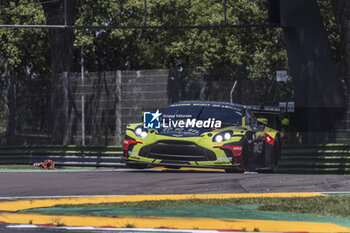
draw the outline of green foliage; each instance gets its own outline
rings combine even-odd
[[[265,89],[269,88],[271,81],[275,76],[274,71],[278,69],[287,69],[287,57],[283,40],[283,29],[259,28],[246,28],[194,29],[189,30],[181,29],[98,29],[75,30],[74,53],[74,71],[80,72],[80,48],[84,48],[85,69],[90,72],[101,71],[151,69],[181,67],[196,70],[182,80],[189,83],[200,76],[208,76],[213,80],[233,77],[238,65],[244,66],[245,76],[252,80],[264,81],[264,88],[255,88],[260,96],[267,96]],[[39,112],[34,112],[34,105],[47,106],[44,97],[28,98],[19,91],[32,89],[35,83],[41,87],[40,92],[45,93],[44,84],[51,75],[43,76],[50,73],[50,46],[47,29],[0,28],[0,92],[9,88],[7,77],[10,69],[15,72],[17,104],[17,112],[26,113],[18,116],[37,123],[35,127],[25,128],[19,121],[16,127],[23,127],[23,130],[32,131],[39,127],[43,131],[42,123],[47,117]],[[223,0],[147,0],[147,25],[152,26],[225,25]],[[142,26],[146,24],[144,0],[76,0],[75,25],[85,25],[106,26],[110,25],[125,26]],[[0,24],[46,24],[44,12],[39,0],[0,0]],[[267,24],[267,0],[236,0],[227,2],[227,24]],[[344,47],[340,42],[340,38],[331,7],[331,0],[318,1],[336,64],[341,75],[346,74],[346,65],[344,61]],[[290,86],[278,83],[267,97],[272,100],[289,100],[292,96]],[[0,136],[2,139],[8,125],[8,99],[4,98],[0,105]],[[213,72],[222,70],[226,68],[226,76]],[[203,71],[207,71],[211,75],[206,75]],[[287,93],[283,98],[280,93]]]
[[[34,73],[48,72],[49,51],[49,47],[46,30],[38,29],[0,28],[0,55],[6,64],[7,62],[11,67],[15,68],[17,73],[25,73],[27,72]],[[10,1],[6,4],[2,5],[3,8],[0,9],[0,24],[46,24],[45,17],[43,13],[41,5],[37,3],[31,3],[26,0],[22,0],[18,1]]]
[[[165,30],[160,29],[148,30],[137,30],[133,29],[121,30],[77,31],[75,47],[84,46],[88,70],[93,71],[99,70],[168,68],[180,62],[184,67],[191,68],[234,67],[241,64],[246,65],[252,79],[261,77],[261,73],[265,73],[277,67],[286,68],[286,54],[283,48],[282,31],[277,29],[241,28],[227,28],[220,30],[216,29],[208,30],[199,29],[185,30],[181,29]],[[153,26],[196,25],[221,25],[225,24],[223,2],[216,0],[195,0],[191,1],[161,0],[152,0],[147,3],[147,25]],[[96,1],[91,0],[80,5],[76,25],[117,25],[124,26],[128,25],[141,26],[145,24],[144,13],[144,0]],[[262,24],[267,23],[267,1],[256,1],[240,0],[238,1],[228,1],[227,8],[227,24]],[[274,44],[276,38],[278,43]]]
[[[4,99],[4,98],[1,97],[1,92],[0,95],[0,144],[4,143],[3,141],[5,137],[6,132],[8,124],[9,110],[7,105]]]
[[[79,72],[80,46],[84,47],[86,70],[93,71],[124,69],[142,69],[167,68],[181,64],[187,68],[206,68],[229,67],[233,69],[238,65],[245,65],[250,79],[272,78],[274,70],[287,68],[287,58],[283,41],[283,34],[281,29],[258,28],[227,28],[219,30],[203,30],[199,29],[187,30],[158,30],[122,29],[80,30],[75,30],[75,70]],[[225,24],[223,1],[219,0],[148,0],[147,5],[147,25],[154,26],[165,25],[169,26],[180,25],[221,25]],[[47,73],[49,69],[49,51],[48,34],[46,29],[11,29],[1,28],[0,33],[0,56],[6,58],[10,65],[25,72],[29,69],[36,73]],[[141,26],[145,24],[143,0],[79,0],[77,6],[75,20],[75,25],[115,25],[124,26],[128,25]],[[19,1],[3,1],[0,17],[0,24],[45,24],[45,18],[39,1],[17,0]],[[260,1],[252,0],[239,0],[235,1],[227,1],[227,24],[262,24],[267,23],[267,0]],[[345,67],[341,62],[343,58],[339,37],[332,14],[330,1],[318,1],[338,67],[341,71]]]
[[[337,67],[339,74],[343,76],[347,74],[346,67],[346,60],[344,56],[345,55],[344,51],[345,51],[344,46],[341,42],[341,35],[337,24],[336,21],[332,7],[331,0],[317,0],[318,4],[320,8],[320,12],[323,19],[323,23],[327,34],[331,49],[333,57],[333,58]]]

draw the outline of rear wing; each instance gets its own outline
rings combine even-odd
[[[249,111],[255,114],[253,115],[264,114],[277,115],[281,115],[282,113],[282,111],[280,107],[268,106],[261,106],[253,105],[250,105],[246,106],[246,109],[251,110]]]
[[[251,114],[252,112],[256,118],[265,118],[269,121],[268,122],[267,126],[274,129],[280,129],[281,125],[281,120],[283,116],[282,113],[282,109],[278,107],[270,106],[266,106],[248,105],[250,106],[246,106],[246,109],[250,110]]]

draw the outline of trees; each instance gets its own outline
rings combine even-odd
[[[62,97],[65,88],[62,80],[60,79],[63,72],[73,72],[73,45],[74,37],[73,30],[68,28],[62,29],[49,28],[49,37],[51,53],[51,69],[53,76],[51,88],[50,104],[50,126],[52,138],[52,143],[57,144],[67,143],[68,141],[69,130],[68,123],[68,116],[65,110],[68,103],[65,103]],[[67,22],[67,25],[74,25],[75,0],[68,0],[70,1],[60,0],[47,4],[46,0],[40,0],[45,14],[47,25],[63,25]]]
[[[5,68],[5,66],[13,68],[17,74],[23,74],[27,73],[31,74],[36,73],[44,73],[48,71],[47,62],[48,49],[49,47],[47,43],[47,31],[39,29],[24,29],[4,28],[0,28],[0,50],[2,73],[3,75],[5,69],[9,70],[9,68]],[[28,3],[28,1],[22,0],[17,3],[13,1],[5,1],[8,3],[1,6],[4,7],[0,9],[0,24],[45,24],[45,18],[42,12],[42,7],[38,4],[32,3]]]
[[[46,38],[47,34],[45,30],[41,30],[4,28],[0,28],[0,95],[1,127],[6,129],[7,143],[15,143],[15,135],[16,122],[14,118],[16,109],[16,103],[15,94],[18,93],[24,80],[24,76],[32,77],[40,73],[44,73],[48,71],[47,60],[48,50],[48,46]],[[23,0],[18,1],[2,1],[0,12],[0,24],[43,24],[45,19],[40,5]],[[2,137],[4,132],[0,132]]]
[[[257,76],[264,70],[270,70],[276,66],[282,67],[286,65],[286,58],[281,30],[276,29],[249,29],[197,30],[138,30],[134,29],[120,30],[109,29],[91,30],[49,29],[1,29],[1,35],[6,34],[6,38],[0,41],[2,48],[2,55],[13,64],[19,65],[23,60],[23,68],[25,63],[41,64],[37,72],[48,72],[48,60],[52,73],[58,73],[65,71],[78,71],[79,61],[79,47],[83,45],[85,49],[86,65],[89,70],[99,70],[155,68],[164,68],[169,66],[173,57],[180,59],[187,67],[211,67],[227,65],[244,64]],[[144,0],[112,0],[108,1],[98,0],[75,1],[69,0],[67,6],[68,24],[85,25],[144,25]],[[195,0],[191,1],[159,0],[148,1],[147,25],[224,25],[223,2],[218,0]],[[42,8],[37,3],[30,4],[25,0],[21,0],[16,5],[14,1],[5,1],[0,21],[5,24],[64,24],[64,0],[60,0],[56,2],[41,0]],[[227,23],[232,24],[238,24],[267,23],[267,1],[240,0],[227,2]],[[344,12],[346,0],[332,1],[339,22],[346,19]],[[329,10],[330,1],[318,1],[324,12]],[[328,30],[331,35],[333,48],[338,49],[335,45],[337,38],[336,32]],[[30,62],[23,57],[31,56],[41,62]],[[50,39],[49,46],[45,38],[48,34]],[[50,48],[52,56],[47,56],[48,48]],[[331,26],[325,23],[327,29]],[[23,47],[15,46],[21,43]],[[277,46],[273,41],[278,41]],[[28,41],[24,44],[20,42]]]
[[[102,65],[105,69],[129,69],[166,68],[170,66],[174,58],[181,61],[184,66],[193,68],[198,67],[209,68],[221,66],[235,66],[239,64],[245,64],[250,71],[256,71],[255,76],[262,70],[266,71],[276,66],[278,56],[281,66],[286,65],[286,57],[282,47],[282,34],[280,30],[264,29],[239,29],[205,30],[201,29],[183,30],[164,30],[160,29],[146,30],[137,30],[133,29],[123,30],[117,30],[81,31],[77,32],[76,46],[85,45],[87,61],[90,61],[91,70],[100,70]],[[151,26],[170,25],[223,25],[225,21],[224,16],[223,2],[215,0],[170,1],[154,0],[148,2],[147,24]],[[126,0],[124,1],[93,1],[83,4],[79,9],[79,16],[75,22],[79,25],[144,25],[144,1]],[[229,24],[250,24],[267,22],[267,5],[253,1],[241,0],[227,3],[227,20]],[[277,38],[279,48],[276,52],[276,46],[272,41]],[[98,61],[94,64],[91,60]]]
[[[49,29],[49,35],[51,54],[51,65],[52,73],[56,74],[64,72],[71,72],[73,67],[73,47],[74,35],[72,29]],[[59,0],[55,2],[51,2],[48,5],[46,0],[41,0],[42,5],[44,12],[47,25],[64,25],[65,21],[64,14],[65,11],[64,0]],[[67,17],[66,21],[68,25],[74,25],[75,0],[70,0],[66,1],[67,5]]]
[[[336,43],[338,44],[338,48],[344,52],[338,52],[337,55],[343,57],[345,62],[341,63],[342,64],[343,72],[346,75],[348,84],[349,84],[350,80],[350,20],[349,16],[350,6],[350,1],[348,0],[339,0],[335,1],[331,1],[336,22],[337,30],[331,34],[331,36],[336,37],[337,40],[343,42],[341,43]],[[341,62],[338,59],[337,63]],[[339,35],[340,32],[340,37]]]
[[[283,69],[287,67],[287,59],[281,30],[268,28],[212,29],[193,29],[189,30],[177,29],[164,30],[160,29],[102,29],[98,30],[44,29],[12,29],[0,28],[0,73],[3,85],[9,88],[8,81],[10,68],[18,74],[33,76],[40,74],[53,73],[54,81],[59,81],[56,75],[65,72],[80,72],[80,46],[84,47],[84,57],[86,69],[91,72],[98,71],[169,68],[180,65],[185,68],[198,68],[207,69],[230,68],[233,74],[236,67],[242,65],[246,67],[248,79],[260,79],[273,80],[275,69]],[[166,25],[221,25],[225,24],[223,0],[147,0],[147,25],[153,26]],[[67,24],[72,25],[144,25],[144,0],[67,0]],[[64,0],[51,1],[43,0],[30,1],[26,0],[7,1],[1,1],[0,24],[64,24]],[[244,24],[267,23],[267,1],[247,0],[227,1],[227,24]],[[346,10],[348,0],[330,1],[317,0],[326,19],[325,24],[339,70],[345,67],[338,33],[335,29],[330,12],[332,3],[338,17],[344,36],[347,32],[346,23]],[[61,143],[65,135],[61,129],[65,127],[62,103],[56,97],[61,96],[62,90],[58,89],[59,84],[54,84],[51,99],[51,117],[51,129],[56,143]],[[348,65],[350,61],[347,55]]]

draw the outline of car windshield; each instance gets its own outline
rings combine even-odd
[[[225,125],[240,125],[242,117],[242,111],[236,110],[229,108],[216,107],[204,106],[169,106],[162,114],[163,118],[170,118],[178,120],[181,119],[195,118],[198,120],[207,120],[210,118],[215,118],[215,120],[219,120]]]
[[[204,106],[169,106],[169,107],[165,109],[162,115],[163,118],[170,118],[178,120],[180,119],[184,119],[191,118],[189,119],[196,118],[197,118],[201,111],[203,107]]]
[[[239,125],[241,122],[242,116],[242,112],[237,110],[215,107],[204,107],[200,114],[199,118],[197,119],[202,120],[206,120],[210,118],[216,118],[214,119],[219,120],[225,125]]]

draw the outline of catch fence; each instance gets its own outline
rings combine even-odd
[[[162,69],[160,70],[120,71],[92,73],[65,73],[58,76],[18,77],[12,77],[13,84],[2,85],[2,94],[0,100],[1,113],[0,118],[0,133],[2,145],[65,145],[73,144],[78,145],[121,145],[126,125],[130,123],[136,123],[141,121],[143,111],[151,111],[162,110],[171,103],[188,100],[230,101],[230,93],[235,81],[237,85],[232,96],[233,102],[247,104],[262,104],[277,105],[282,100],[286,101],[292,98],[290,83],[277,83],[273,81],[273,74],[269,73],[263,74],[258,80],[249,80],[241,73],[234,73],[227,69],[204,70]]]

